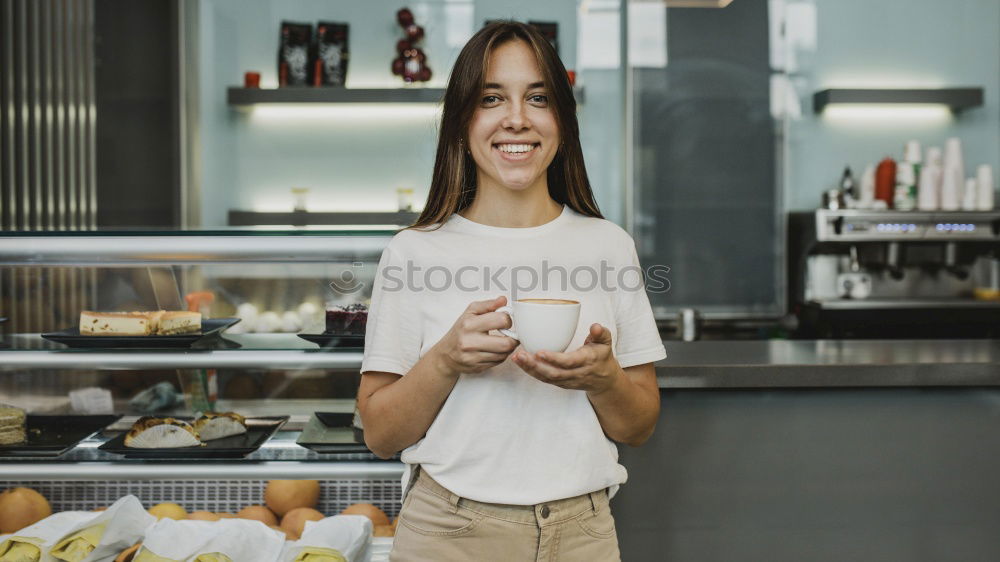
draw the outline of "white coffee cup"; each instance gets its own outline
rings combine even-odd
[[[516,300],[512,306],[503,306],[497,311],[508,313],[512,319],[512,329],[499,329],[501,333],[518,340],[527,352],[547,351],[562,352],[568,348],[577,330],[581,305],[578,301],[562,299],[529,298]]]

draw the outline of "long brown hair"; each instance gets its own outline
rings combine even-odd
[[[471,155],[466,152],[468,130],[482,95],[490,55],[495,48],[510,41],[523,40],[534,53],[550,96],[549,107],[553,108],[562,143],[547,171],[548,191],[553,200],[566,205],[582,215],[603,218],[591,190],[580,144],[575,98],[565,68],[551,44],[531,25],[512,21],[490,23],[474,35],[461,51],[454,65],[445,94],[433,176],[426,204],[416,222],[408,228],[421,228],[443,224],[451,215],[468,207],[473,201],[477,192],[477,167]]]

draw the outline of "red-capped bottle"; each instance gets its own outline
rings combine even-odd
[[[895,189],[896,177],[896,163],[891,157],[886,157],[877,166],[875,177],[875,199],[884,201],[889,208],[893,208],[893,198]]]

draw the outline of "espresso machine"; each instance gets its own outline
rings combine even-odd
[[[928,212],[819,209],[818,211],[789,213],[787,240],[788,310],[797,320],[794,338],[997,338],[1000,334],[1000,212]]]

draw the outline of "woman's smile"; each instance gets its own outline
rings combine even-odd
[[[527,160],[532,157],[539,151],[535,150],[540,147],[540,143],[516,142],[512,141],[493,144],[493,148],[500,156],[503,160],[511,162],[519,162]]]

